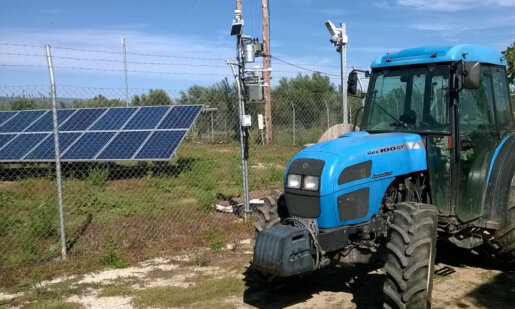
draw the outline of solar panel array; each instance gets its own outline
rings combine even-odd
[[[202,109],[202,105],[178,105],[174,106],[161,106],[114,108],[58,109],[59,137],[60,141],[61,161],[106,161],[129,160],[169,160],[173,155]],[[36,161],[46,162],[55,160],[55,155],[52,110],[35,110],[33,111],[14,111],[0,112],[0,162],[11,162]]]

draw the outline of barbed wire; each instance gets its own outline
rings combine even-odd
[[[212,76],[212,73],[206,73],[184,72],[175,72],[157,71],[135,70],[127,70],[127,72],[134,73],[160,74],[175,75],[193,75]],[[81,70],[92,71],[115,72],[125,72],[121,69],[112,69],[90,68],[81,67],[63,66],[54,66],[54,69],[64,69]],[[0,64],[0,67],[28,67],[47,68],[47,66],[43,65],[21,64]],[[215,74],[218,76],[232,76],[228,73],[226,74]]]
[[[225,58],[193,57],[189,56],[167,55],[151,54],[143,53],[127,52],[126,55],[131,55],[147,57],[174,58],[181,59],[215,61],[225,61]],[[307,68],[305,67],[316,67],[339,68],[339,66],[328,65],[324,64],[310,64],[302,63],[302,64],[285,61],[274,56],[269,56],[287,65],[293,66],[306,71],[317,72],[327,75],[333,74],[331,73],[325,73],[320,71]],[[100,50],[65,47],[53,46],[52,49],[56,49],[77,51],[109,54],[122,55],[124,52]],[[58,59],[66,59],[82,61],[101,61],[123,63],[121,60],[109,59],[99,59],[79,57],[61,56],[54,55],[51,57]],[[135,64],[166,65],[209,66],[213,67],[218,65],[198,64],[181,64],[156,62],[129,61],[126,63]],[[27,47],[39,47],[43,48],[44,46],[39,45],[12,43],[0,42],[0,45]],[[0,53],[0,54],[18,56],[40,56],[45,57],[45,55],[41,55],[24,53],[9,53]],[[217,67],[225,67],[224,65],[220,65]]]

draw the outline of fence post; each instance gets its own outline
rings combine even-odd
[[[326,110],[327,124],[327,129],[331,128],[330,127],[329,114],[329,107],[326,100],[325,99],[323,100],[326,106]]]
[[[293,103],[294,102],[290,102],[291,106],[292,106],[292,110],[293,130],[293,146],[297,145],[296,144],[296,120],[295,107]]]
[[[211,121],[211,142],[214,143],[214,114],[213,116],[214,111],[211,111],[210,115]]]
[[[56,90],[53,68],[52,60],[51,56],[50,45],[46,44],[45,46],[51,86],[52,111],[53,119],[54,138],[55,150],[56,176],[58,203],[59,212],[60,228],[61,254],[63,260],[67,259],[64,217],[62,194],[62,178],[61,171],[60,154],[59,139],[58,122],[57,113]]]

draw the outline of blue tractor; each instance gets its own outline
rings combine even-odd
[[[507,79],[506,60],[501,53],[490,48],[473,45],[459,45],[447,47],[432,46],[405,50],[382,56],[372,63],[367,94],[359,95],[357,71],[350,72],[348,83],[349,94],[366,98],[359,132],[347,133],[336,139],[308,146],[293,157],[286,169],[284,193],[276,198],[268,197],[258,211],[253,267],[268,278],[292,276],[311,272],[334,262],[379,263],[385,267],[384,308],[430,308],[437,237],[463,248],[473,250],[503,268],[515,268],[515,127]]]

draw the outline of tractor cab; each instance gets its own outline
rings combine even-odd
[[[368,88],[364,108],[360,132],[350,132],[336,139],[318,143],[305,148],[294,156],[286,168],[284,194],[268,198],[258,209],[258,219],[254,222],[257,232],[252,266],[268,280],[311,272],[332,263],[364,263],[385,266],[386,278],[383,289],[385,308],[430,308],[437,236],[460,247],[474,250],[501,267],[515,269],[515,132],[506,71],[506,61],[501,53],[486,47],[471,45],[458,45],[450,47],[426,47],[410,49],[382,56],[372,63]],[[349,94],[357,95],[358,75],[354,70],[348,77]]]
[[[372,69],[361,128],[368,133],[402,132],[419,134],[423,138],[427,153],[427,164],[429,175],[430,199],[433,205],[437,205],[440,216],[455,216],[461,222],[466,222],[483,217],[486,224],[493,224],[502,218],[500,213],[482,209],[486,196],[485,192],[492,172],[493,162],[502,144],[514,130],[514,126],[506,74],[506,61],[501,53],[485,47],[469,45],[460,45],[452,47],[426,47],[404,50],[394,54],[386,54],[372,63]],[[355,95],[356,73],[349,76],[349,93]]]

